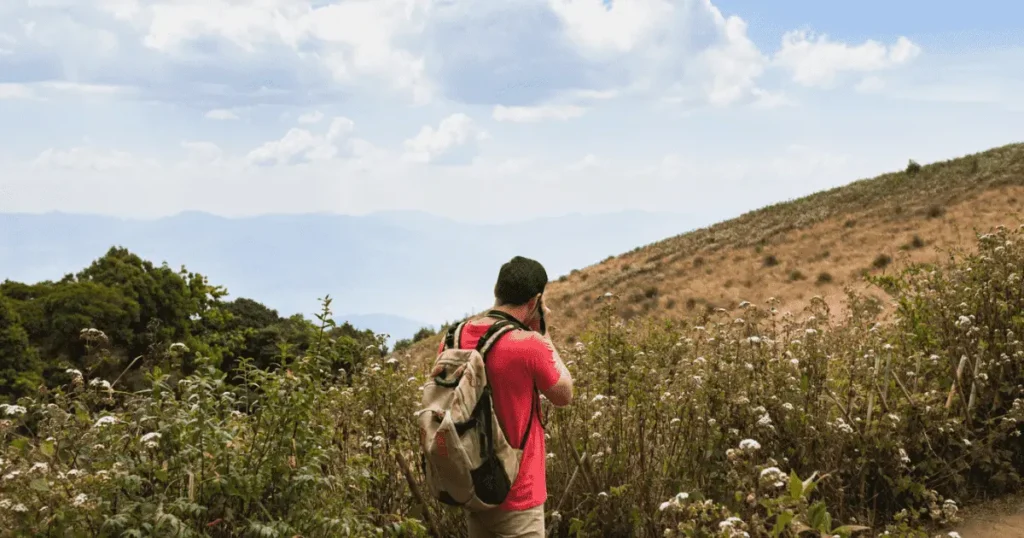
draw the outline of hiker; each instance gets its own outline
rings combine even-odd
[[[543,294],[549,279],[544,267],[534,260],[518,256],[501,266],[494,289],[495,307],[482,317],[465,322],[449,330],[439,349],[439,358],[431,375],[436,377],[435,392],[424,397],[426,402],[445,401],[451,415],[459,414],[458,418],[438,419],[438,408],[427,407],[435,416],[422,419],[423,443],[431,457],[431,469],[428,479],[436,497],[449,504],[467,507],[469,537],[544,538],[544,505],[547,499],[546,478],[546,450],[540,404],[541,393],[556,407],[569,406],[573,397],[573,380],[547,333]],[[483,358],[486,386],[477,390],[473,365],[477,359],[457,359],[472,351],[455,351],[451,349],[480,351]],[[448,453],[455,449],[478,463],[448,462]],[[496,417],[501,430],[491,437],[490,419]],[[474,409],[471,419],[459,409]],[[466,469],[465,465],[478,465],[475,470]],[[454,370],[449,380],[447,372],[449,367]],[[480,456],[488,451],[496,457]]]

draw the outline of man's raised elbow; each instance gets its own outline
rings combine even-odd
[[[571,383],[562,384],[560,383],[554,387],[549,393],[545,395],[550,402],[556,407],[565,407],[571,404],[573,399],[573,388]]]

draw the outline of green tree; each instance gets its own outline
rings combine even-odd
[[[10,300],[0,294],[0,397],[7,396],[13,399],[28,392],[41,384],[40,366],[35,351],[30,345],[28,332],[20,325],[20,319]]]

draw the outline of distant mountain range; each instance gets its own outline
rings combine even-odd
[[[188,212],[152,220],[58,213],[34,214],[0,214],[0,278],[26,282],[57,279],[82,269],[113,246],[122,246],[155,263],[166,262],[177,270],[181,265],[210,277],[210,282],[225,286],[231,297],[247,296],[287,315],[298,313],[310,316],[319,310],[318,298],[331,294],[336,321],[349,321],[356,326],[390,334],[392,341],[410,336],[423,326],[437,326],[489,306],[499,265],[518,254],[544,262],[552,280],[574,269],[598,263],[609,256],[691,230],[698,224],[693,218],[677,214],[628,212],[594,215],[577,214],[499,225],[462,223],[421,212],[389,212],[358,216],[315,214],[227,218],[205,213]]]

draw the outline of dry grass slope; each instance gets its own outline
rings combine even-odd
[[[782,308],[798,312],[815,295],[821,296],[839,313],[847,285],[864,291],[863,274],[890,271],[901,263],[935,260],[950,248],[972,246],[975,231],[1019,223],[1024,209],[1024,144],[1011,144],[968,156],[894,172],[746,213],[736,218],[654,243],[564,276],[548,288],[552,333],[563,342],[573,342],[592,318],[603,294],[610,292],[621,297],[619,315],[625,318],[659,316],[676,319],[700,315],[717,307],[733,309],[742,301],[762,302],[773,296],[781,301]],[[413,346],[409,351],[416,358],[429,358],[438,343],[434,337]]]

